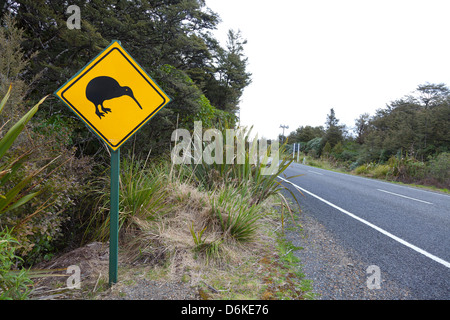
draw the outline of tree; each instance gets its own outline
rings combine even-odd
[[[318,126],[314,127],[308,125],[306,126],[301,126],[294,131],[290,133],[288,137],[288,141],[291,143],[303,142],[305,143],[317,137],[323,137],[325,133],[323,128],[322,126]]]
[[[205,87],[206,91],[205,94],[210,99],[211,103],[220,109],[232,113],[236,113],[239,109],[238,105],[244,89],[251,83],[251,73],[247,72],[248,59],[244,55],[244,46],[248,41],[243,39],[240,31],[236,32],[232,30],[228,30],[228,37],[227,48],[216,47],[215,62],[216,66],[214,72],[211,76]]]
[[[418,86],[416,90],[419,94],[419,99],[423,104],[425,110],[423,112],[423,143],[423,148],[427,150],[427,141],[429,136],[433,131],[430,130],[430,111],[429,109],[437,106],[442,104],[449,97],[450,93],[450,89],[446,85],[442,83],[438,84],[434,84],[426,83],[426,84]]]
[[[373,117],[369,119],[363,135],[364,155],[368,157],[368,161],[386,161],[392,156],[401,153],[414,157],[423,161],[440,152],[444,152],[450,148],[450,102],[450,92],[444,84],[427,84],[418,86],[415,96],[407,96],[392,102],[384,109],[379,109]],[[366,118],[357,119],[357,126],[366,123]]]
[[[309,156],[316,157],[319,155],[323,138],[321,138],[317,137],[307,142],[305,149],[305,152],[307,152]]]
[[[19,27],[24,30],[25,40],[22,45],[25,50],[25,57],[29,58],[31,52],[39,51],[23,74],[29,79],[37,75],[41,75],[33,84],[34,89],[29,96],[30,100],[39,96],[44,92],[49,93],[53,92],[90,61],[114,39],[121,40],[123,45],[172,99],[171,103],[155,116],[155,120],[146,125],[151,135],[145,140],[154,139],[152,154],[160,152],[161,141],[170,141],[170,133],[176,126],[179,119],[187,119],[205,112],[214,112],[218,108],[233,114],[237,111],[239,100],[244,89],[248,84],[250,75],[246,70],[247,60],[243,53],[243,46],[246,42],[239,33],[230,32],[227,49],[222,48],[211,35],[210,30],[214,29],[219,21],[219,16],[207,8],[204,0],[75,0],[68,3],[81,7],[81,30],[69,30],[66,25],[68,1],[55,0],[7,0],[0,9],[13,13]],[[73,138],[74,143],[82,154],[96,154],[99,147],[98,139],[86,131],[83,124],[74,125]],[[48,118],[62,115],[66,118],[77,118],[60,101],[49,99],[42,107],[39,117]],[[232,118],[222,114],[218,113],[223,118]]]
[[[331,107],[330,112],[327,116],[327,119],[325,123],[325,135],[322,141],[322,146],[325,146],[327,142],[329,142],[332,149],[338,142],[343,141],[343,134],[344,126],[339,124],[339,120],[336,118],[334,109],[332,108]]]
[[[419,95],[419,99],[423,104],[425,108],[431,107],[439,103],[449,96],[450,90],[446,85],[442,83],[438,84],[434,84],[426,83],[418,86],[416,90]]]
[[[330,154],[332,150],[332,148],[328,140],[322,150],[322,155],[325,155],[323,156],[328,157]]]
[[[331,153],[335,158],[339,158],[343,152],[344,150],[343,146],[341,142],[338,142],[333,148],[331,152]]]
[[[355,128],[357,136],[356,140],[360,145],[364,144],[365,137],[366,137],[369,126],[369,120],[370,116],[367,112],[359,116],[359,118],[355,119]]]

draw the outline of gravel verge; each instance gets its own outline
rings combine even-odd
[[[198,300],[199,296],[196,290],[183,283],[175,282],[156,281],[144,279],[139,279],[135,285],[130,286],[118,285],[111,288],[108,295],[102,297],[102,299],[111,300]]]
[[[367,273],[367,268],[371,265],[359,257],[357,253],[344,247],[323,225],[310,216],[305,211],[300,214],[299,222],[302,227],[301,231],[290,231],[286,233],[286,238],[295,246],[304,248],[295,252],[295,254],[301,261],[303,271],[306,279],[312,280],[313,293],[316,300],[408,300],[413,299],[409,291],[388,278],[387,274],[381,274],[381,278],[380,289],[369,289],[367,284],[368,278],[372,275]]]

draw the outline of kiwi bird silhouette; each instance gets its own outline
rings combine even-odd
[[[140,104],[134,96],[133,92],[130,87],[124,86],[120,86],[118,82],[113,78],[105,76],[100,76],[91,80],[88,84],[86,88],[86,95],[87,99],[93,103],[95,107],[95,112],[99,117],[100,119],[105,116],[105,112],[106,113],[112,112],[110,108],[105,108],[103,105],[104,101],[119,97],[126,95],[132,98],[136,102],[140,109],[142,109]],[[101,107],[101,111],[99,110],[99,106]]]

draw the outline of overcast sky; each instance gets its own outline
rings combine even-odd
[[[254,125],[254,131],[267,138],[276,138],[282,131],[279,125],[288,125],[289,129],[285,131],[286,135],[300,126],[309,125],[314,126],[323,125],[330,108],[334,108],[337,117],[342,124],[352,127],[356,118],[365,112],[373,115],[376,109],[383,108],[391,101],[401,98],[415,90],[418,85],[428,82],[450,84],[450,0],[307,0],[206,0],[206,5],[221,16],[222,21],[214,35],[225,44],[227,29],[240,29],[243,36],[248,42],[244,49],[249,61],[248,69],[252,74],[252,84],[246,88],[241,100],[241,125]]]

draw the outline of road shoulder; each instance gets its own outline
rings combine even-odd
[[[345,248],[335,236],[316,220],[304,211],[299,214],[299,222],[302,230],[291,230],[286,232],[286,240],[291,241],[294,246],[303,248],[295,253],[301,262],[305,278],[312,280],[313,292],[318,300],[410,300],[414,298],[407,288],[403,288],[393,281],[389,280],[389,276],[381,271],[380,278],[380,289],[368,288],[374,286],[375,281],[368,283],[368,279],[372,280],[374,273],[366,273],[370,263],[365,261],[350,249]]]

